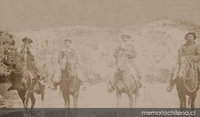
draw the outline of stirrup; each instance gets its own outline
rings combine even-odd
[[[137,84],[139,88],[142,88],[142,83],[138,80],[136,80]]]
[[[107,91],[109,92],[107,93],[111,93],[116,89],[114,87],[109,87]]]
[[[173,88],[173,86],[168,86],[167,89],[168,92],[171,92]]]
[[[7,91],[16,90],[17,90],[17,88],[12,86],[10,86],[7,90]]]

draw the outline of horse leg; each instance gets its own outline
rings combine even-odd
[[[28,91],[26,91],[25,95],[24,106],[26,109],[26,113],[25,111],[24,116],[27,116],[27,113],[28,109],[27,111],[29,98],[30,96],[30,92]]]
[[[190,96],[189,95],[188,104],[187,108],[190,108],[192,100],[192,97]]]
[[[43,107],[44,105],[44,96],[45,92],[41,92],[41,101]]]
[[[64,100],[65,104],[66,105],[64,105],[66,109],[65,116],[67,117],[69,114],[70,109],[69,111],[70,103],[70,99],[69,95],[62,93],[63,95]]]
[[[33,93],[30,93],[31,103],[32,103],[30,111],[31,115],[33,114],[33,108],[35,104],[35,98]]]
[[[43,107],[44,105],[44,100],[45,90],[45,86],[41,86],[41,90],[40,88],[41,94],[41,101]]]
[[[194,110],[195,109],[195,105],[196,93],[195,94],[191,96],[191,109]]]
[[[27,107],[25,105],[25,92],[23,91],[18,91],[18,94],[22,101],[24,108],[24,112],[27,113]]]
[[[183,107],[182,104],[183,106],[182,101],[182,96],[178,90],[178,95],[180,103],[180,108],[184,108]]]
[[[73,108],[75,109],[75,113],[77,113],[77,109],[76,109],[78,105],[78,101],[79,93],[78,90],[73,96]]]
[[[135,104],[137,108],[138,97],[141,95],[139,95],[139,91],[136,91],[135,96]]]
[[[68,95],[64,93],[62,93],[65,105],[64,103],[64,107],[66,108],[69,108],[69,95]]]
[[[178,96],[180,101],[180,108],[182,111],[185,107],[186,109],[186,99],[185,95],[184,95],[180,92],[178,92]]]
[[[25,94],[25,105],[28,109],[28,103],[30,95],[30,92],[28,90]]]
[[[129,107],[132,108],[133,108],[133,96],[132,92],[130,93],[128,93],[129,101]]]
[[[120,108],[121,104],[121,94],[118,90],[116,93],[117,97],[117,108]]]
[[[186,108],[186,96],[183,96],[183,101],[182,99],[183,103],[183,108]]]
[[[78,102],[79,92],[77,91],[73,96],[74,104],[73,102],[73,107],[76,108],[77,108],[78,104]]]

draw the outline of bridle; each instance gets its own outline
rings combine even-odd
[[[116,62],[118,71],[124,71],[121,69],[122,65],[125,69],[126,68],[127,60],[127,58],[125,54],[124,51],[121,50],[121,51],[120,55],[119,52],[116,60]],[[120,66],[119,64],[120,61]],[[124,58],[125,56],[126,58]],[[122,60],[123,60],[123,61],[122,62]]]
[[[27,68],[27,59],[26,61],[27,57],[27,48],[25,46],[25,50],[23,51],[25,51],[24,60],[24,66],[22,70],[20,71],[16,71],[16,68],[14,71],[15,74],[20,74],[24,72]],[[19,58],[16,62],[16,64],[19,64],[20,62],[23,58],[24,57],[19,57]]]

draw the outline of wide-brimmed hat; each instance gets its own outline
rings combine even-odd
[[[129,35],[123,34],[125,35],[121,35],[122,40],[124,38],[130,39],[132,37]]]
[[[194,41],[196,38],[196,34],[194,32],[190,32],[185,35],[185,38],[186,40],[188,35],[192,35],[194,37]]]
[[[64,42],[66,43],[67,42],[71,43],[73,42],[69,39],[65,39]]]
[[[4,51],[4,55],[6,55],[6,54],[11,52],[11,50],[7,49]]]
[[[32,39],[26,37],[21,40],[24,42],[32,43],[33,42]]]

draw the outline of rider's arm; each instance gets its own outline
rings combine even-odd
[[[76,51],[74,51],[74,55],[76,62],[77,67],[80,66],[79,63],[79,57]]]
[[[63,56],[63,51],[60,51],[58,57],[58,61],[59,65],[61,65]]]
[[[181,49],[179,49],[178,52],[176,62],[176,64],[179,64],[179,62],[181,55]]]
[[[17,47],[16,50],[19,54],[22,50],[24,48],[22,47],[24,46],[19,46],[21,47]]]
[[[26,46],[30,49],[29,50],[31,55],[35,57],[36,53],[36,51],[29,45]]]
[[[135,58],[137,55],[137,51],[136,53],[135,46],[132,44],[128,44],[127,47],[126,53],[129,59]]]
[[[200,45],[198,45],[200,44],[196,45],[196,54],[197,55],[193,56],[193,58],[197,63],[200,59]]]
[[[119,46],[121,45],[118,45],[113,54],[113,55],[116,59],[118,55],[118,53],[121,47]]]

